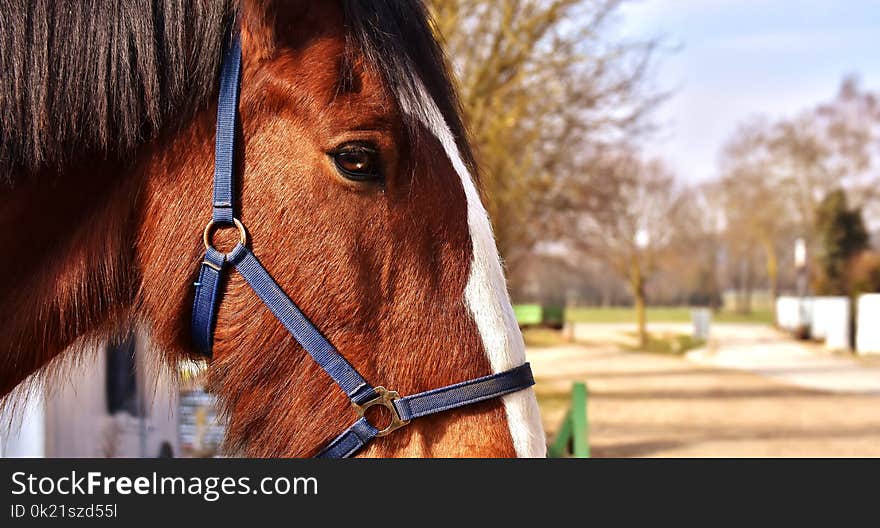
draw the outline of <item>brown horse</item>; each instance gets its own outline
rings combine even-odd
[[[148,329],[159,358],[171,366],[194,355],[189,320],[204,225],[209,216],[218,64],[229,25],[240,24],[243,54],[236,196],[255,251],[280,285],[363,376],[406,395],[513,368],[525,361],[523,342],[512,313],[490,225],[473,180],[475,169],[451,84],[424,5],[417,0],[315,2],[271,0],[238,3],[191,0],[82,4],[3,0],[0,21],[0,179],[0,248],[0,397],[31,381],[48,383],[85,349],[134,324]],[[224,284],[208,378],[228,417],[228,454],[264,457],[310,456],[351,423],[354,414],[346,397],[304,352],[236,273]],[[414,422],[363,451],[364,456],[544,456],[545,441],[533,392],[528,390]],[[222,247],[225,229],[214,240]]]

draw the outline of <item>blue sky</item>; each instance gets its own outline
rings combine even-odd
[[[662,128],[657,137],[647,142],[648,153],[665,158],[682,179],[692,182],[705,180],[716,175],[716,161],[720,147],[739,122],[758,114],[779,117],[791,116],[820,102],[832,99],[842,78],[848,74],[858,74],[865,88],[880,90],[880,0],[629,0],[620,10],[614,29],[624,37],[661,36],[668,47],[678,47],[658,57],[658,65],[651,78],[657,87],[676,92],[655,115]]]

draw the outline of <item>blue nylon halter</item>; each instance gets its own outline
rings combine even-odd
[[[235,30],[230,44],[224,51],[221,69],[218,102],[212,220],[206,228],[203,237],[206,250],[195,287],[195,296],[192,315],[192,335],[195,346],[205,355],[211,356],[215,320],[220,298],[221,277],[229,266],[234,267],[302,347],[347,395],[354,405],[359,417],[351,426],[327,445],[317,456],[324,458],[340,458],[352,456],[376,437],[386,435],[408,424],[410,420],[494,398],[525,389],[535,384],[528,362],[507,371],[404,397],[380,387],[369,384],[320,332],[284,292],[246,245],[246,230],[235,216],[233,183],[236,125],[240,84],[241,49],[239,32]],[[229,254],[220,253],[210,245],[211,231],[220,226],[239,229],[240,241]],[[366,409],[375,405],[387,407],[392,416],[390,424],[381,431],[372,425],[364,416]]]

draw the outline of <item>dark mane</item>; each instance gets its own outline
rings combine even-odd
[[[419,78],[439,109],[455,139],[464,161],[475,172],[473,155],[467,140],[466,130],[462,122],[460,104],[450,76],[446,58],[432,31],[429,14],[422,0],[343,0],[344,13],[351,46],[354,52],[361,52],[367,61],[379,70],[389,87],[403,107],[414,109],[424,108],[424,101],[416,82]],[[420,129],[417,116],[405,116],[412,132]]]
[[[236,0],[118,0],[113,2],[91,1],[0,0],[0,171],[0,184],[8,184],[29,174],[94,159],[121,159],[169,125],[184,123],[206,105],[214,92],[222,47],[235,12]],[[418,109],[424,105],[415,80],[420,79],[440,110],[456,140],[465,162],[473,167],[472,154],[468,146],[457,99],[442,51],[432,33],[429,14],[421,0],[342,0],[350,46],[378,69],[402,106]],[[419,129],[414,121],[410,129]]]
[[[169,124],[185,122],[213,94],[222,45],[234,12],[233,0],[76,1],[0,0],[0,73],[3,79],[0,89],[0,183],[8,183],[17,176],[92,158],[123,157]]]

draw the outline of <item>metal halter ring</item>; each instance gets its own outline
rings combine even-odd
[[[229,224],[226,222],[219,222],[212,219],[206,226],[203,233],[203,240],[206,250],[213,248],[211,241],[211,236],[214,228],[220,225]],[[232,222],[239,232],[240,243],[246,246],[247,238],[247,233],[244,226],[237,218],[233,218]]]
[[[398,411],[393,402],[399,398],[399,394],[394,391],[389,391],[383,387],[378,386],[373,388],[379,396],[361,405],[354,403],[353,404],[360,418],[364,417],[367,409],[376,405],[382,405],[390,411],[391,415],[391,421],[387,427],[379,431],[376,436],[381,437],[385,436],[398,429],[408,424],[410,420],[402,420]]]

